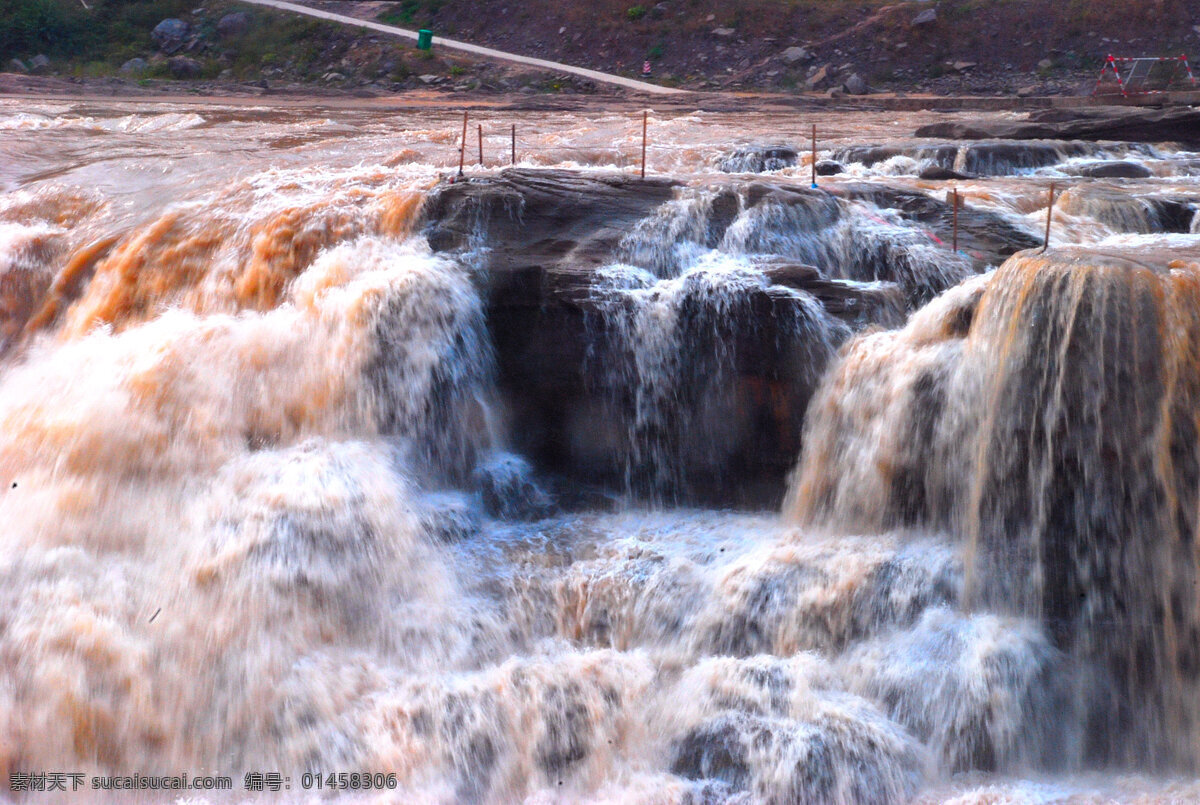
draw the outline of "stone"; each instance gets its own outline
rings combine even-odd
[[[1153,176],[1152,171],[1144,165],[1136,162],[1128,161],[1100,161],[1079,166],[1079,175],[1092,178],[1147,178]]]
[[[823,159],[816,162],[816,173],[820,176],[828,176],[837,175],[842,173],[846,170],[843,165],[835,160]]]
[[[937,11],[933,8],[922,10],[912,21],[912,26],[924,26],[936,22],[937,18]]]
[[[327,82],[344,81],[346,76],[337,72],[328,72],[323,75],[323,80]]]
[[[857,74],[853,74],[843,83],[843,88],[846,93],[852,95],[866,95],[869,89],[866,81],[862,77]]]
[[[974,62],[960,61],[955,61],[952,66],[954,70],[961,73],[974,69],[978,64]]]
[[[197,60],[179,55],[168,60],[168,68],[172,76],[177,79],[193,79],[198,77],[202,71],[202,65]]]
[[[245,32],[249,26],[249,15],[245,12],[234,12],[222,16],[218,22],[216,28],[218,35],[222,38],[236,36]]]
[[[1037,68],[1042,71],[1049,70],[1054,66],[1054,62],[1048,58],[1044,58],[1037,63]]]
[[[783,51],[782,55],[782,59],[789,65],[810,60],[812,56],[806,48],[799,46],[792,46]]]
[[[30,72],[37,74],[46,72],[50,66],[50,61],[48,57],[43,54],[38,54],[30,61],[29,66]]]
[[[717,28],[712,30],[712,34],[719,37],[732,37],[735,33],[735,29],[729,28]]]
[[[419,76],[419,80],[426,84],[431,84],[437,81],[438,77],[437,75],[429,74],[424,74]]]
[[[145,72],[149,66],[148,62],[144,59],[139,57],[135,57],[124,62],[119,69],[121,73],[128,74],[139,74]]]
[[[1061,140],[1146,142],[1151,143],[1177,142],[1191,149],[1200,148],[1200,110],[1183,107],[1162,109],[1109,107],[1088,109],[1047,109],[1031,113],[1026,121],[950,122],[932,124],[918,128],[914,136],[939,139],[1008,140]]]
[[[27,73],[29,72],[29,68],[24,62],[17,58],[14,58],[9,61],[8,66],[9,70],[14,72]]]
[[[187,23],[177,18],[168,18],[157,24],[151,33],[151,39],[159,49],[168,54],[174,53],[184,46],[189,32],[189,27]]]
[[[844,97],[846,93],[841,87],[835,87],[828,90],[826,94],[827,98],[836,99]]]
[[[1031,97],[1037,94],[1040,88],[1036,85],[1027,85],[1022,87],[1021,87],[1016,91],[1016,95],[1021,98]]]
[[[960,172],[951,169],[936,165],[932,165],[921,170],[918,175],[921,180],[964,180],[976,178],[974,175]]]
[[[817,69],[805,82],[806,90],[811,91],[820,89],[823,84],[830,80],[831,65],[827,64]]]

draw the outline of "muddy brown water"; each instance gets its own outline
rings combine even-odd
[[[0,119],[0,781],[31,771],[231,775],[232,794],[198,793],[188,801],[261,801],[241,787],[247,771],[280,771],[292,779],[288,802],[320,798],[300,784],[305,773],[391,772],[396,788],[345,798],[402,802],[1184,802],[1200,800],[1196,641],[1196,280],[1200,275],[1200,158],[1163,145],[1047,146],[1033,165],[960,144],[943,153],[908,137],[928,113],[667,112],[651,114],[648,174],[680,184],[624,236],[594,277],[592,311],[619,360],[584,363],[607,414],[578,412],[576,428],[625,473],[580,490],[523,454],[480,279],[490,268],[486,226],[458,249],[431,249],[422,210],[459,166],[460,111],[230,104],[3,100]],[[776,322],[779,353],[808,360],[816,389],[786,501],[777,511],[736,511],[670,492],[738,435],[729,322],[742,324],[765,289],[787,315]],[[508,165],[515,122],[518,166],[612,178],[640,167],[641,113],[592,109],[567,112],[476,110],[469,120],[467,175],[487,180]],[[1025,253],[990,273],[887,198],[945,198],[949,188],[1034,243],[1041,237],[1050,182],[1058,187],[1049,257]],[[885,298],[873,328],[802,289],[772,284],[770,270],[807,262],[852,298]],[[719,169],[739,146],[790,145],[800,162],[757,177]],[[805,156],[813,123],[822,160],[843,156],[843,174],[817,178],[830,191],[862,183],[888,192],[812,193]],[[1142,178],[1086,180],[1079,167],[1102,160],[1135,163]],[[918,178],[931,165],[993,172],[948,183]],[[160,792],[88,796],[88,801],[176,801]],[[854,162],[841,149],[883,144],[896,152]],[[745,187],[765,177],[776,191],[765,202]],[[484,125],[484,167],[477,166],[477,125]]]

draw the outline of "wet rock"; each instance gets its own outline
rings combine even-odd
[[[844,173],[845,167],[839,162],[835,160],[825,159],[817,161],[816,168],[816,173],[820,176],[830,176]]]
[[[151,33],[151,39],[159,49],[168,54],[175,53],[185,45],[190,30],[188,24],[182,20],[175,18],[168,18],[157,24]]]
[[[922,11],[912,19],[912,25],[915,27],[927,26],[936,22],[938,18],[936,10],[931,8]]]
[[[175,56],[168,60],[168,68],[173,78],[180,79],[193,79],[199,77],[202,71],[202,66],[199,61],[189,57],[179,56]]]
[[[14,72],[25,73],[29,73],[29,67],[24,62],[17,58],[14,58],[9,61],[8,66],[9,70]]]
[[[221,17],[217,24],[216,29],[219,36],[223,38],[232,37],[242,34],[248,29],[249,23],[249,15],[245,12],[232,12]]]
[[[1078,167],[1078,175],[1093,178],[1147,178],[1153,176],[1152,171],[1144,165],[1136,162],[1126,161],[1093,162]]]
[[[43,54],[38,54],[29,62],[29,71],[34,74],[43,74],[48,71],[51,63],[49,58]]]
[[[438,541],[449,543],[460,542],[478,534],[482,526],[482,522],[478,512],[467,496],[455,493],[429,494],[422,502],[420,517],[422,532]]]
[[[957,171],[937,165],[934,165],[923,168],[918,175],[920,179],[927,180],[964,180],[977,178],[974,175]]]
[[[120,68],[120,72],[127,74],[140,74],[145,72],[149,66],[148,62],[144,58],[136,57],[125,62]]]
[[[1076,742],[1067,740],[1067,719],[1045,719],[1047,712],[1065,712],[1067,704],[1061,684],[1055,684],[1064,660],[1035,623],[985,615],[965,616],[940,607],[927,612],[913,629],[870,642],[852,650],[842,662],[851,689],[882,704],[891,716],[911,730],[938,755],[944,768],[956,772],[972,770],[995,771],[1022,765],[1064,765],[1063,748]]]
[[[1081,110],[1061,109],[1042,110],[1029,115],[1027,122],[992,121],[985,123],[948,122],[919,127],[914,135],[920,137],[962,139],[1034,140],[1038,139],[1142,142],[1148,143],[1175,142],[1191,147],[1200,147],[1200,109],[1184,108],[1119,108]]]
[[[547,516],[555,510],[553,499],[536,483],[532,466],[520,456],[508,453],[501,453],[491,456],[477,467],[472,474],[472,483],[480,496],[486,511],[494,517],[505,519],[532,520]]]
[[[797,164],[798,152],[790,146],[774,145],[770,146],[742,146],[721,159],[719,166],[724,173],[759,173],[791,167]]]
[[[748,791],[757,803],[873,802],[882,805],[906,802],[915,793],[921,778],[919,750],[899,731],[883,725],[871,724],[852,730],[837,717],[820,716],[812,722],[734,712],[729,712],[705,721],[684,735],[675,745],[670,771],[685,778],[717,780],[737,791]]]

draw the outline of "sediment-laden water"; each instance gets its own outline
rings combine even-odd
[[[235,790],[188,801],[309,801],[304,773],[394,773],[396,788],[346,797],[402,802],[877,803],[1179,802],[1200,800],[1200,549],[1196,534],[1200,457],[1200,158],[1168,144],[912,142],[917,116],[819,115],[822,177],[812,189],[801,124],[775,115],[652,115],[649,177],[637,178],[641,115],[484,112],[486,165],[457,180],[457,115],[371,111],[0,103],[0,783],[0,797],[54,799],[8,791],[26,773],[231,775]],[[258,795],[242,788],[247,772],[281,772],[291,790]],[[1050,180],[1058,186],[1050,250],[1040,251]],[[509,125],[519,130],[518,165],[507,168]]]

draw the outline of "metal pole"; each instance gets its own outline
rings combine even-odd
[[[482,145],[482,127],[480,123],[478,126],[478,136],[479,158],[479,165],[483,166],[484,163]]]
[[[460,147],[460,162],[458,175],[462,176],[464,171],[465,155],[465,139],[467,132],[468,112],[464,110],[463,121],[463,126],[462,137]]]
[[[959,198],[957,188],[953,188],[953,230],[952,249],[956,254],[958,251],[958,218]]]
[[[515,134],[515,124],[512,124],[511,133],[511,164],[515,165],[515,156],[516,152],[515,145],[516,141]]]
[[[1052,214],[1055,196],[1054,195],[1055,185],[1051,181],[1049,189],[1049,199],[1048,203],[1044,242],[1042,252],[1045,252],[1048,248],[1050,234]]]
[[[646,169],[647,134],[648,122],[648,111],[644,111],[643,116],[642,158],[641,167],[641,178],[645,179]]]
[[[816,137],[816,124],[812,124],[811,147],[811,188],[817,189],[817,183],[816,179],[817,173],[816,164],[817,160]]]

